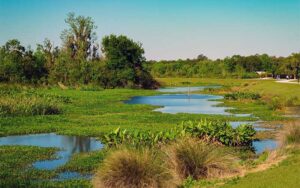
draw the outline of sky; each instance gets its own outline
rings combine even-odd
[[[15,38],[19,39],[24,46],[35,48],[37,43],[41,43],[45,38],[49,38],[56,45],[61,45],[60,34],[67,26],[64,21],[68,12],[73,12],[77,15],[90,16],[98,27],[96,31],[99,44],[103,36],[111,34],[122,34],[142,43],[145,50],[145,55],[148,60],[177,59],[195,58],[201,53],[212,59],[222,58],[236,54],[245,55],[266,53],[270,55],[286,56],[294,52],[300,52],[300,0],[0,0],[0,45],[4,45],[7,40]]]

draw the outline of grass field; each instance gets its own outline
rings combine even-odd
[[[54,115],[48,115],[4,116],[0,117],[0,136],[36,133],[56,132],[62,134],[88,136],[97,136],[120,127],[130,130],[136,129],[145,130],[163,130],[168,129],[187,120],[199,120],[205,118],[209,120],[237,121],[256,120],[256,118],[215,115],[177,114],[165,114],[153,111],[156,107],[145,105],[136,105],[124,104],[124,101],[134,96],[151,95],[159,94],[158,92],[149,90],[122,89],[92,90],[69,89],[63,90],[58,88],[36,88],[35,91],[40,94],[55,95],[70,98],[70,103],[60,103],[62,113]],[[251,113],[260,119],[265,121],[280,120],[285,120],[288,118],[282,116],[283,110],[274,111],[268,107],[268,100],[276,96],[281,100],[285,100],[293,99],[293,105],[300,105],[299,98],[300,86],[295,84],[283,84],[268,80],[248,80],[226,79],[207,79],[185,78],[162,78],[158,79],[163,86],[198,85],[223,85],[223,89],[210,92],[218,95],[234,91],[249,91],[258,93],[262,95],[262,101],[230,101],[224,100],[224,105],[234,107],[233,112],[242,113]],[[44,179],[50,179],[62,171],[74,171],[84,173],[93,173],[103,159],[103,154],[100,152],[94,152],[76,155],[68,164],[54,171],[41,171],[30,168],[30,164],[35,161],[43,159],[47,156],[53,157],[53,148],[46,149],[42,148],[21,146],[16,148],[12,147],[0,146],[1,160],[0,167],[7,170],[1,172],[0,178],[6,178],[6,181],[13,181],[15,176],[22,173],[24,178],[16,179],[16,184],[33,185],[36,183],[28,180],[43,178]],[[298,176],[300,167],[299,152],[294,152],[291,156],[277,167],[261,172],[248,175],[243,178],[233,180],[227,183],[224,187],[250,187],[254,181],[254,187],[282,187],[281,185],[295,186],[299,180]],[[89,180],[80,180],[76,181],[54,182],[46,181],[39,185],[53,186],[64,185],[91,186]],[[277,177],[281,174],[289,174],[290,179],[284,180]],[[9,160],[17,156],[22,156],[27,160]],[[10,170],[13,166],[19,166],[18,169]],[[285,184],[286,181],[291,184]],[[278,184],[279,180],[282,184]]]

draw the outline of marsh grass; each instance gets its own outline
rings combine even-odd
[[[176,179],[173,172],[168,169],[158,155],[152,151],[145,149],[141,150],[123,149],[119,149],[121,150],[114,151],[105,159],[94,179],[93,182],[94,187],[98,187],[113,188],[117,187],[128,188],[136,188],[151,187],[155,188],[176,187]]]
[[[70,103],[71,101],[69,97],[44,93],[40,93],[35,90],[31,88],[27,88],[23,89],[19,87],[5,86],[1,86],[0,89],[1,98],[0,99],[0,116],[19,116],[42,115],[47,115],[58,114],[62,112],[60,105],[66,103]]]
[[[228,176],[237,172],[237,158],[230,151],[223,147],[217,145],[204,143],[204,142],[191,138],[185,138],[174,143],[166,147],[164,150],[167,156],[171,166],[174,168],[178,175],[182,179],[190,177],[197,180],[206,178],[223,177]]]
[[[291,122],[283,127],[283,129],[279,134],[279,139],[282,146],[286,146],[290,145],[299,146],[300,144],[300,120]]]
[[[59,108],[58,104],[53,101],[49,100],[45,100],[45,98],[35,97],[29,97],[20,96],[16,97],[4,97],[0,99],[0,116],[11,116],[42,115],[48,115],[57,114],[61,113],[61,109]]]

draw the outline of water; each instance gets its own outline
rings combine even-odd
[[[134,97],[125,102],[128,104],[147,104],[157,106],[162,106],[154,111],[173,114],[180,113],[203,114],[214,114],[225,115],[229,115],[231,114],[225,111],[230,108],[226,107],[222,107],[216,106],[223,102],[215,101],[216,100],[224,98],[221,96],[201,94],[194,94],[190,95],[182,94],[163,94],[165,95],[147,96],[140,96]]]
[[[43,147],[56,147],[61,149],[57,153],[57,159],[51,160],[38,161],[33,163],[33,167],[38,168],[36,169],[52,170],[67,163],[69,161],[73,154],[78,153],[88,152],[98,150],[104,147],[101,143],[94,138],[86,137],[72,136],[58,135],[54,133],[50,133],[46,134],[38,134],[26,135],[14,136],[0,137],[0,145],[25,145]]]
[[[185,93],[197,91],[201,91],[205,89],[206,88],[218,88],[221,86],[196,86],[192,87],[173,87],[161,88],[156,91],[158,91],[162,92],[175,93]]]
[[[239,126],[240,125],[245,124],[249,124],[253,125],[254,129],[257,131],[271,131],[275,129],[269,128],[260,127],[260,125],[258,121],[255,122],[251,121],[232,121],[234,122],[229,122],[232,127],[235,128]]]
[[[60,173],[57,178],[53,179],[53,181],[61,181],[73,179],[92,179],[93,175],[91,174],[81,174],[77,172],[62,172],[64,173]]]
[[[260,154],[264,152],[266,150],[273,150],[277,148],[278,146],[278,142],[275,140],[271,139],[267,139],[265,140],[253,141],[253,146],[255,150],[256,155],[257,154]]]
[[[206,88],[217,88],[221,86],[200,86],[196,87],[174,87],[164,88],[158,89],[158,91],[171,93],[176,92],[173,94],[165,94],[153,96],[138,96],[134,97],[124,103],[131,104],[145,104],[157,106],[161,107],[153,111],[158,111],[164,113],[176,114],[179,113],[202,114],[230,115],[239,116],[241,117],[252,116],[251,114],[232,114],[226,111],[233,108],[225,107],[221,107],[222,102],[216,100],[223,99],[222,96],[202,94],[188,94],[189,92],[202,90]]]

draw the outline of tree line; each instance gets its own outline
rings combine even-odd
[[[36,49],[32,50],[30,47],[26,48],[16,39],[8,40],[0,49],[0,82],[7,82],[38,83],[49,84],[62,83],[66,85],[95,84],[105,88],[126,87],[151,88],[156,87],[157,84],[145,67],[146,60],[144,56],[144,50],[141,44],[136,42],[123,35],[118,36],[114,35],[105,36],[102,40],[101,50],[96,41],[95,24],[91,17],[77,16],[73,13],[69,13],[65,21],[68,26],[61,34],[62,47],[54,46],[50,39],[45,39],[43,44],[38,44]],[[102,57],[99,53],[102,52]]]
[[[155,61],[148,61],[147,64],[151,73],[155,77],[203,77],[232,78],[252,78],[259,77],[258,72],[264,72],[262,76],[271,76],[275,78],[278,76],[284,77],[288,75],[291,78],[299,78],[300,74],[300,53],[294,53],[287,57],[278,57],[270,56],[266,54],[245,56],[235,55],[231,57],[227,57],[223,59],[211,60],[205,56],[201,54],[196,59],[177,60],[167,61],[169,60]]]
[[[69,13],[65,21],[68,27],[61,34],[62,45],[59,47],[54,45],[49,39],[45,39],[42,44],[38,44],[34,51],[29,47],[25,47],[16,39],[8,40],[0,49],[0,82],[10,82],[46,84],[55,84],[60,83],[68,85],[95,84],[105,88],[125,87],[146,88],[154,88],[159,85],[152,77],[188,77],[251,78],[258,76],[256,71],[264,71],[274,77],[277,75],[289,75],[292,77],[299,77],[300,53],[294,53],[287,57],[274,57],[266,54],[246,56],[235,55],[231,57],[227,57],[223,59],[211,60],[202,54],[194,59],[166,61],[146,61],[141,43],[136,42],[123,35],[118,36],[114,35],[105,36],[102,40],[101,47],[97,42],[97,36],[95,32],[96,27],[91,17],[77,16],[73,13]]]

